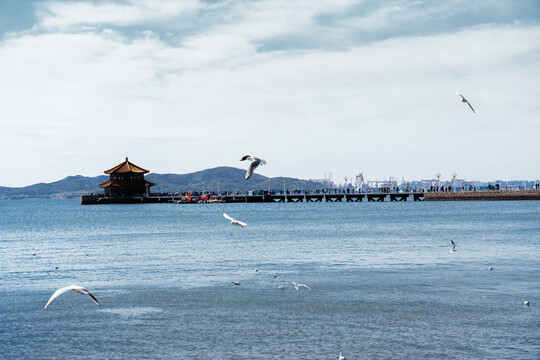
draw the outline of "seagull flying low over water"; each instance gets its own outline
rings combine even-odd
[[[237,286],[240,286],[240,281],[233,281],[232,283]]]
[[[455,246],[455,242],[454,244],[453,240],[451,240],[452,248],[450,251],[453,252],[457,251]]]
[[[241,226],[242,228],[248,224],[245,223],[240,221],[233,218],[227,214],[225,213],[223,213],[223,215],[226,219],[230,220],[232,225],[234,225]]]
[[[528,301],[524,301],[524,305],[528,307],[530,306],[530,302]]]
[[[77,285],[72,285],[56,290],[49,300],[45,306],[44,309],[46,309],[53,300],[57,297],[65,292],[70,291],[70,290],[77,293],[81,294],[85,294],[89,296],[99,307],[101,305],[98,301],[89,291],[82,287]]]
[[[472,106],[467,99],[465,99],[463,95],[462,95],[456,91],[455,92],[456,94],[462,98],[462,102],[467,103],[470,108],[473,112],[474,114],[475,112],[475,111]]]
[[[294,282],[290,281],[289,282],[296,288],[294,289],[299,290],[300,287],[304,287],[308,289],[310,289],[310,287],[304,284],[298,284]]]
[[[244,161],[247,160],[251,161],[251,163],[246,173],[245,179],[248,180],[252,175],[255,169],[260,165],[266,165],[266,161],[250,155],[246,155],[242,157],[240,161]]]
[[[346,357],[340,352],[338,360],[346,360]]]

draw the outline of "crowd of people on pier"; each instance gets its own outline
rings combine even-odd
[[[199,201],[202,199],[204,201],[217,197],[241,196],[250,195],[262,196],[267,195],[320,195],[343,194],[359,194],[382,193],[413,193],[436,192],[456,192],[471,191],[500,190],[499,184],[489,184],[480,188],[472,184],[455,187],[450,185],[432,186],[426,188],[405,186],[387,187],[369,187],[365,186],[360,188],[350,187],[337,187],[310,189],[257,190],[253,191],[220,191],[219,192],[213,190],[207,191],[171,192],[156,192],[140,196],[159,197],[186,198],[190,201],[191,199]],[[540,191],[540,184],[536,183],[533,188]],[[86,194],[92,196],[103,197],[103,194]]]

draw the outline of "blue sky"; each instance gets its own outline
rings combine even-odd
[[[4,170],[0,186],[19,186],[56,180],[72,174],[96,176],[129,156],[132,161],[157,173],[184,173],[217,166],[246,166],[238,161],[244,153],[264,157],[269,164],[259,170],[262,175],[319,178],[331,170],[336,181],[363,172],[367,180],[382,180],[391,176],[408,179],[449,178],[453,172],[468,180],[540,179],[534,160],[538,147],[540,96],[540,1],[378,1],[372,0],[264,1],[129,0],[119,1],[34,1],[0,0],[0,148],[0,164]],[[453,91],[457,90],[466,96],[478,112],[474,115]]]

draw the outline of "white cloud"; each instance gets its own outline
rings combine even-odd
[[[282,35],[295,33],[305,31],[314,23],[314,18],[318,15],[324,13],[332,13],[341,11],[358,1],[350,0],[321,0],[314,2],[309,0],[295,1],[293,2],[285,0],[266,0],[264,1],[257,1],[245,3],[241,2],[236,2],[234,7],[230,12],[234,14],[233,21],[223,25],[217,26],[215,32],[222,32],[239,35],[252,40],[262,39]]]
[[[152,0],[128,0],[122,3],[117,3],[109,1],[82,1],[76,2],[72,1],[68,2],[64,1],[50,1],[43,4],[38,14],[40,21],[40,25],[49,30],[66,30],[83,26],[92,25],[109,25],[122,26],[138,24],[145,22],[159,21],[188,13],[201,7],[201,4],[196,0],[162,0],[158,1]]]

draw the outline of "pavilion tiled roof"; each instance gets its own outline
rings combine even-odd
[[[106,188],[111,186],[115,187],[126,186],[146,186],[147,183],[149,188],[150,187],[155,185],[155,184],[146,180],[143,182],[131,180],[109,180],[104,183],[98,185],[101,186],[99,187]]]
[[[130,173],[128,172],[137,173],[148,173],[151,171],[142,168],[128,161],[128,160],[127,156],[125,162],[122,163],[104,172],[105,174],[120,173]]]

